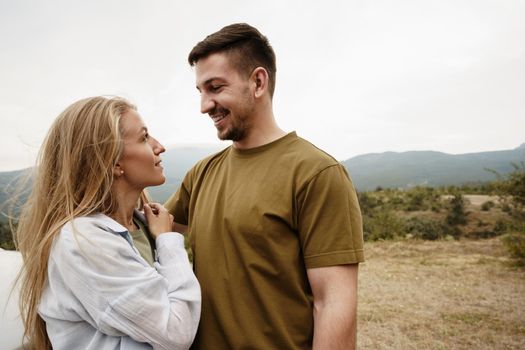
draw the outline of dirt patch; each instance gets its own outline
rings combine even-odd
[[[358,349],[525,349],[525,270],[512,267],[499,238],[488,240],[442,241],[435,242],[421,241],[373,242],[365,244],[367,261],[360,265],[359,288]]]
[[[484,195],[464,195],[464,199],[466,199],[472,206],[479,207],[484,203],[491,201],[495,204],[499,204],[499,198],[498,196]]]

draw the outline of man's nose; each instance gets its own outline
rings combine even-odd
[[[214,109],[215,105],[215,104],[214,100],[208,97],[207,95],[203,94],[201,96],[201,113],[205,114],[210,112],[210,111]]]

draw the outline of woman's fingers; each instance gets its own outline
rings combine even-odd
[[[159,234],[172,231],[173,216],[159,203],[148,203],[144,205],[144,211],[148,224],[151,234],[156,238]]]
[[[157,215],[162,211],[167,211],[161,204],[153,202],[145,204],[149,206],[154,214]]]

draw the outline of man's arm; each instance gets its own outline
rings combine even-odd
[[[183,225],[178,223],[174,221],[173,220],[172,229],[175,232],[177,232],[185,235],[187,231],[188,226],[187,225]]]
[[[357,301],[358,263],[357,264],[343,265],[307,269],[308,278],[312,289],[314,300],[314,329],[313,350],[327,349],[334,350],[340,349],[351,350],[356,348]]]

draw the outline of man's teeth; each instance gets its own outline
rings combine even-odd
[[[217,115],[219,116],[213,116],[212,119],[214,122],[217,122],[221,120],[227,116],[225,115]]]

